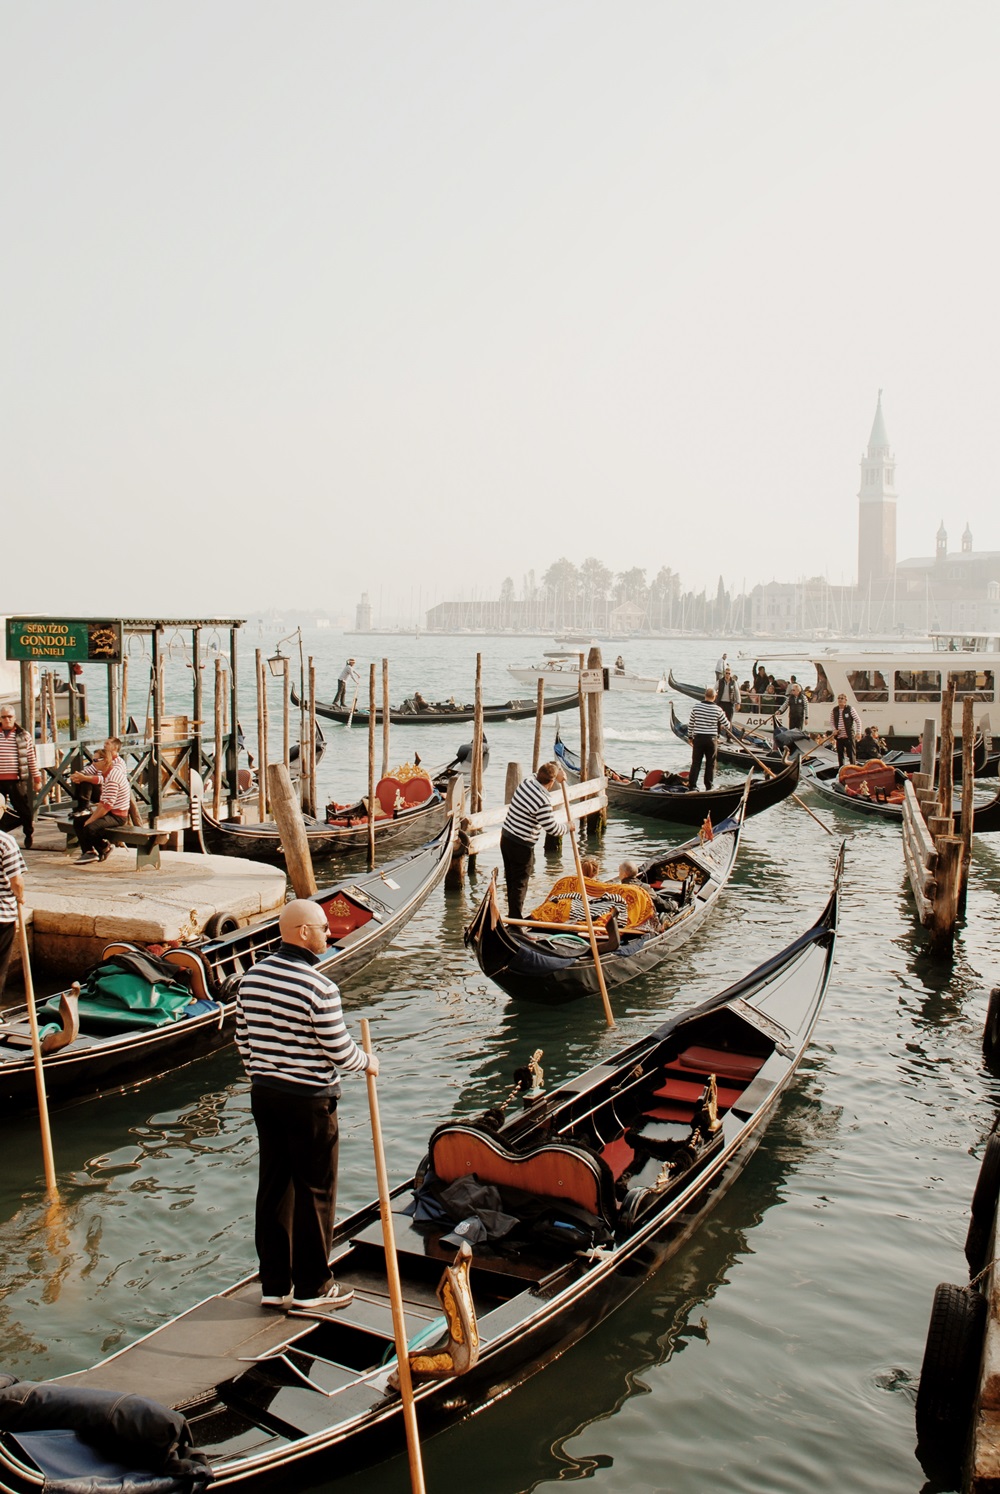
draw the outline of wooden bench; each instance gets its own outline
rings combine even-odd
[[[135,847],[137,851],[137,870],[144,867],[161,868],[160,847],[167,844],[173,832],[166,830],[157,830],[144,826],[127,823],[106,837],[112,842]],[[49,817],[67,837],[67,848],[78,844],[74,821],[72,815],[61,814]]]

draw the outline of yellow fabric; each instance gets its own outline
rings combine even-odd
[[[635,928],[654,916],[655,910],[650,895],[642,886],[635,884],[605,883],[585,878],[584,884],[588,897],[592,899],[611,894],[626,901],[628,914],[626,927]],[[528,915],[531,920],[558,923],[571,921],[571,906],[568,899],[580,890],[577,876],[568,876],[558,880],[550,892],[546,900]],[[604,915],[600,921],[606,922],[611,915]]]

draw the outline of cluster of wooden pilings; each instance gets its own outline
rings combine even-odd
[[[970,862],[974,799],[974,700],[968,696],[963,703],[962,734],[962,785],[961,814],[957,835],[954,812],[954,728],[955,682],[949,682],[942,696],[940,747],[936,788],[934,755],[937,729],[933,719],[925,722],[922,743],[921,771],[908,780],[904,789],[903,824],[903,848],[907,873],[923,926],[927,929],[932,952],[950,953],[956,924],[965,911]]]
[[[580,749],[581,781],[565,792],[557,789],[549,795],[555,814],[565,820],[568,805],[567,832],[575,823],[584,822],[589,832],[602,833],[606,823],[607,799],[604,766],[602,658],[600,648],[592,648],[586,661],[580,654]],[[526,772],[520,763],[512,761],[506,767],[504,803],[488,810],[483,807],[482,655],[477,653],[475,709],[469,791],[461,806],[454,854],[445,885],[450,888],[461,888],[468,874],[474,873],[478,855],[498,847],[507,805]],[[536,772],[541,760],[545,681],[539,678],[531,771]],[[596,689],[586,689],[588,675],[595,681]]]

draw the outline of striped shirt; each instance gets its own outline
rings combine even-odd
[[[105,807],[105,812],[128,816],[130,805],[130,787],[125,766],[120,757],[115,757],[111,765],[106,772],[97,774],[101,784],[101,805]]]
[[[318,958],[303,948],[282,943],[277,952],[252,967],[240,982],[237,1008],[236,1040],[246,1071],[252,1082],[300,1086],[305,1090],[339,1093],[336,1070],[361,1071],[368,1069],[367,1055],[352,1040],[344,1024],[338,986],[314,968]]]
[[[17,900],[11,884],[11,877],[24,877],[26,866],[20,848],[11,836],[5,832],[0,831],[0,924],[11,924],[17,919]]]
[[[688,736],[704,736],[717,737],[721,728],[728,729],[728,721],[722,709],[712,701],[704,700],[695,704],[690,713],[688,724]]]
[[[502,824],[502,834],[512,836],[530,844],[536,843],[541,829],[554,836],[561,835],[562,830],[554,815],[548,791],[534,775],[523,780],[514,792]]]
[[[20,780],[23,775],[23,765],[21,759],[25,760],[28,772],[33,777],[37,772],[37,768],[34,741],[24,729],[12,728],[10,730],[0,729],[0,780],[5,781]]]

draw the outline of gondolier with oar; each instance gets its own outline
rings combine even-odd
[[[689,792],[697,788],[699,774],[704,763],[705,791],[712,790],[717,759],[718,739],[720,731],[731,740],[736,741],[724,710],[716,703],[716,691],[710,687],[705,692],[704,699],[693,706],[688,720],[688,733],[692,748],[692,757],[687,786]]]
[[[332,704],[337,707],[346,705],[346,693],[349,686],[355,687],[353,691],[356,700],[358,686],[360,682],[360,675],[355,667],[355,658],[348,658],[343,669],[338,677],[338,688]]]
[[[354,1292],[339,1287],[330,1274],[329,1260],[335,1212],[339,1138],[337,1108],[340,1091],[337,1070],[379,1073],[378,1057],[357,1047],[345,1029],[338,986],[314,968],[330,942],[330,928],[319,904],[299,898],[285,905],[278,920],[282,941],[276,953],[255,964],[240,981],[235,1038],[251,1084],[251,1109],[259,1141],[259,1176],[255,1218],[255,1242],[259,1259],[262,1306],[275,1309],[307,1310],[340,1308],[350,1303]]]
[[[556,820],[549,795],[555,784],[566,782],[564,772],[555,761],[539,765],[536,773],[525,778],[515,790],[502,823],[500,845],[506,882],[509,918],[523,918],[523,905],[529,882],[538,838],[542,830],[553,836],[561,836],[565,827]]]

